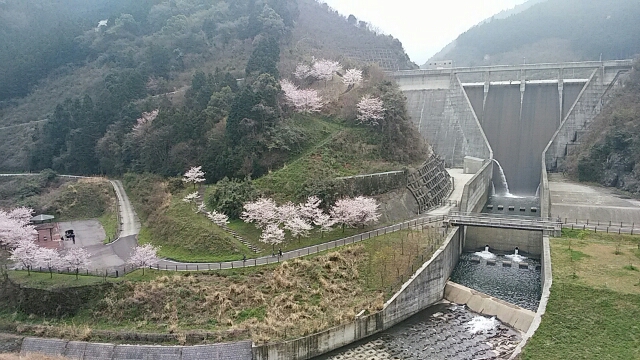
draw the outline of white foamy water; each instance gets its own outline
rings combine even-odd
[[[513,262],[521,262],[527,259],[527,257],[522,256],[518,254],[514,254],[510,255],[505,255],[505,257],[509,259]]]
[[[496,257],[496,255],[490,252],[485,250],[485,251],[480,252],[476,252],[473,254],[484,259],[495,259]]]
[[[465,326],[470,333],[475,334],[482,332],[486,332],[495,328],[499,325],[499,321],[494,317],[488,318],[481,316],[475,316],[472,320],[468,322]]]

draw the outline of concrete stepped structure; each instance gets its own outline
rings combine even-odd
[[[424,213],[440,205],[443,201],[447,199],[453,189],[453,185],[452,178],[446,170],[444,161],[433,154],[417,171],[410,172],[407,177],[407,187],[415,198],[418,204],[418,209],[419,213]]]

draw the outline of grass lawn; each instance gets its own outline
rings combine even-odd
[[[249,337],[257,342],[291,339],[351,321],[360,310],[371,312],[380,310],[384,303],[410,274],[428,259],[441,242],[436,232],[403,231],[367,240],[361,243],[311,256],[262,267],[209,272],[178,273],[147,270],[143,276],[140,270],[119,279],[106,279],[115,282],[115,286],[73,317],[58,319],[21,315],[14,311],[0,312],[0,324],[7,327],[23,324],[38,325],[42,336],[91,339],[91,330],[111,330],[176,333],[194,330],[214,332],[217,341],[231,341]],[[20,283],[43,287],[60,287],[78,285],[74,276],[55,276],[52,281],[46,273],[29,278],[20,271],[10,275]],[[87,278],[79,282],[101,282],[102,278]]]
[[[109,209],[100,217],[98,219],[106,233],[106,237],[103,242],[103,243],[107,244],[115,240],[118,228],[118,221],[115,206],[115,204]]]
[[[105,281],[102,277],[94,276],[79,275],[77,280],[75,275],[57,274],[54,271],[52,278],[49,273],[37,272],[31,272],[30,274],[26,271],[9,271],[7,274],[11,280],[26,287],[44,289],[61,289],[65,288],[97,284]],[[108,279],[108,281],[113,281],[116,279]]]
[[[553,282],[550,299],[540,327],[522,353],[522,359],[640,359],[640,253],[639,249],[640,237],[612,235],[580,231],[563,231],[563,237],[551,240],[551,249],[553,272]]]

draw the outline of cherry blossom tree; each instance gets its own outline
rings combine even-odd
[[[187,203],[194,204],[196,204],[199,197],[200,196],[198,192],[196,191],[185,196],[182,200]],[[200,209],[200,207],[198,207],[197,206],[196,211],[197,213]]]
[[[212,211],[207,213],[207,217],[214,223],[217,225],[222,227],[227,225],[229,222],[229,218],[226,214],[220,213],[216,211]]]
[[[144,245],[136,247],[133,254],[128,262],[133,265],[137,267],[141,267],[143,271],[143,277],[144,275],[145,267],[150,266],[156,265],[159,261],[157,253],[160,249],[150,244],[146,244]]]
[[[89,253],[85,249],[81,248],[71,248],[61,259],[61,266],[75,270],[76,278],[78,280],[79,271],[82,270],[88,269],[91,263],[89,257]]]
[[[151,126],[152,122],[156,119],[159,113],[158,109],[148,112],[143,112],[141,118],[138,118],[137,121],[132,130],[135,137],[142,137],[148,130]]]
[[[59,267],[61,264],[61,258],[59,253],[56,249],[48,248],[44,248],[38,247],[38,249],[35,253],[36,261],[36,265],[34,266],[48,268],[50,274],[50,278],[52,278],[52,273],[53,269]]]
[[[0,244],[2,244],[14,247],[22,240],[32,241],[37,234],[34,226],[28,223],[31,219],[32,209],[26,208],[17,208],[8,212],[6,211],[0,210]]]
[[[319,208],[322,202],[323,201],[316,196],[309,196],[304,204],[300,204],[298,208],[298,215],[310,222],[315,223],[316,219],[324,212]]]
[[[344,74],[342,79],[344,84],[348,86],[355,86],[359,84],[363,81],[363,74],[362,70],[357,69],[353,68],[355,69],[350,69],[346,70],[345,74]]]
[[[283,242],[285,237],[284,230],[280,228],[275,224],[268,224],[264,229],[260,237],[260,241],[272,245],[272,251],[275,252],[275,245]]]
[[[183,176],[183,182],[188,183],[193,183],[194,189],[197,184],[205,181],[205,172],[202,171],[202,166],[197,166],[199,167],[193,167],[188,170]]]
[[[361,196],[358,196],[352,200],[353,204],[353,208],[357,209],[354,215],[353,221],[354,225],[360,225],[364,226],[376,223],[380,219],[379,209],[379,205],[375,199]]]
[[[318,80],[329,81],[333,78],[333,74],[337,72],[342,70],[342,66],[338,63],[340,62],[325,59],[321,59],[313,64],[311,75]]]
[[[375,199],[360,196],[353,199],[347,198],[338,200],[331,209],[331,215],[334,220],[342,225],[342,229],[344,233],[345,226],[356,226],[361,225],[363,226],[377,222],[380,216],[378,212],[379,205]]]
[[[255,223],[258,228],[264,229],[270,224],[278,224],[280,221],[280,215],[278,206],[271,198],[261,198],[253,202],[249,202],[244,205],[244,210],[240,216],[242,220],[246,222]]]
[[[295,72],[293,73],[296,78],[302,80],[306,79],[307,78],[312,75],[312,70],[311,66],[308,65],[303,63],[299,63],[296,68]]]
[[[320,111],[324,104],[322,98],[315,89],[300,89],[292,83],[286,79],[281,81],[281,87],[284,93],[286,102],[290,104],[297,111],[303,113],[311,113]]]
[[[38,262],[38,258],[37,254],[40,248],[40,247],[31,240],[25,239],[17,243],[17,246],[10,251],[11,255],[9,259],[20,264],[24,268],[28,269],[28,274],[30,277],[30,271]]]
[[[277,208],[278,213],[278,217],[279,223],[283,223],[296,217],[299,217],[298,212],[298,207],[291,202],[287,202]]]
[[[327,232],[334,230],[333,229],[333,225],[335,225],[336,221],[337,220],[333,219],[330,215],[324,213],[320,213],[314,220],[314,224],[319,227],[319,230],[321,234],[321,239],[326,231]]]
[[[298,239],[299,241],[301,237],[309,237],[309,231],[313,229],[312,225],[308,223],[305,219],[300,217],[296,216],[285,221],[284,224],[285,229],[289,230],[292,236],[293,237]]]
[[[383,103],[381,99],[369,95],[365,95],[357,105],[358,113],[357,118],[359,124],[365,124],[371,126],[379,125],[378,124],[380,120],[384,119],[384,113],[386,109],[383,107]]]

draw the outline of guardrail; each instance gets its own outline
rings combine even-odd
[[[434,216],[424,217],[377,229],[325,243],[283,253],[282,256],[276,255],[252,259],[211,263],[185,263],[173,262],[169,260],[161,260],[161,264],[154,265],[149,267],[151,269],[167,271],[204,271],[225,270],[261,266],[274,264],[291,259],[307,256],[347,245],[353,244],[382,235],[388,234],[407,229],[411,229],[430,224],[444,222],[446,215]],[[138,267],[124,265],[105,269],[85,270],[79,271],[80,275],[92,275],[106,277],[119,277],[138,269]],[[63,269],[53,269],[51,272],[69,274],[76,274],[75,269],[67,268]],[[43,272],[50,272],[49,268],[37,268],[30,271]],[[446,232],[441,236],[446,238]]]
[[[448,222],[452,225],[466,225],[492,227],[525,229],[538,230],[558,231],[560,228],[560,223],[549,218],[539,218],[519,216],[507,216],[501,215],[495,216],[491,216],[475,213],[469,213],[451,212],[448,217]]]

